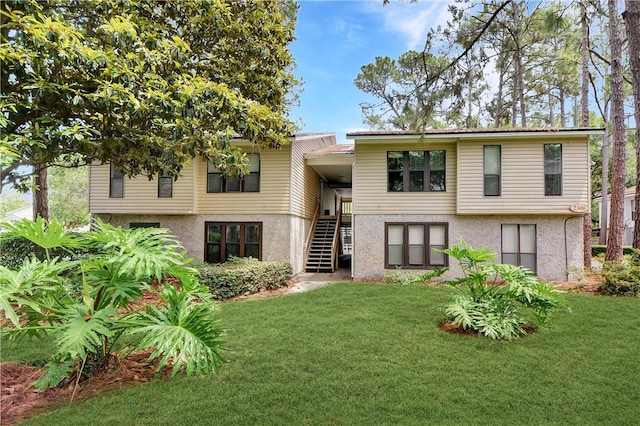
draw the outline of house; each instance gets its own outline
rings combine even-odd
[[[473,246],[494,248],[502,262],[524,265],[534,270],[542,279],[565,280],[569,271],[581,271],[583,259],[582,216],[589,207],[589,135],[604,133],[601,129],[577,128],[569,129],[485,129],[431,130],[419,134],[395,131],[367,131],[346,134],[354,145],[337,145],[334,133],[298,134],[279,150],[261,150],[239,139],[233,141],[248,153],[251,173],[239,179],[227,179],[203,159],[194,160],[176,181],[159,179],[150,181],[145,177],[127,179],[109,165],[91,166],[90,213],[123,227],[156,226],[169,227],[195,259],[218,263],[233,255],[291,262],[295,273],[303,271],[332,271],[341,259],[350,263],[354,279],[374,279],[399,268],[418,272],[449,265],[448,278],[462,273],[440,250],[463,238]]]
[[[4,217],[0,218],[0,223],[9,223],[20,220],[25,219],[33,220],[34,214],[33,210],[33,206],[30,202],[28,204],[10,211],[6,213]],[[0,232],[2,232],[2,228],[0,228]]]
[[[625,188],[624,203],[624,226],[623,245],[631,246],[633,242],[634,221],[638,220],[638,215],[635,209],[635,187]],[[602,197],[598,197],[593,200],[598,204],[599,220],[599,226],[602,230]],[[610,195],[606,206],[608,207],[607,212],[611,211]]]

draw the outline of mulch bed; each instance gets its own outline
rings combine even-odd
[[[156,379],[168,379],[171,374],[171,367],[167,366],[157,373],[157,359],[150,363],[146,360],[152,352],[148,350],[131,353],[123,361],[114,360],[111,367],[76,385],[75,381],[63,387],[44,390],[35,389],[31,384],[42,376],[42,370],[38,367],[13,362],[0,364],[0,424],[5,425],[16,424],[41,411],[69,404],[73,401],[85,400],[109,390],[141,383]]]

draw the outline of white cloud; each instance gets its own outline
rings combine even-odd
[[[363,2],[362,4],[366,13],[377,15],[382,22],[383,27],[386,31],[400,35],[406,41],[406,48],[420,51],[423,50],[426,36],[429,30],[440,25],[444,27],[446,23],[451,17],[447,9],[449,4],[453,4],[454,0],[424,0],[416,2],[402,1],[392,1],[386,6],[382,7],[382,0],[375,2]]]

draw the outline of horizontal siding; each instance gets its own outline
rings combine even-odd
[[[124,177],[124,198],[109,198],[110,165],[92,165],[90,169],[90,199],[89,207],[91,213],[104,213],[153,214],[157,213],[168,214],[192,214],[194,210],[193,195],[194,171],[193,162],[183,169],[181,174],[177,180],[173,182],[173,198],[158,198],[158,179],[149,180],[146,176],[139,176],[131,179]]]
[[[319,177],[315,171],[305,163],[304,156],[307,153],[312,152],[326,146],[331,145],[332,140],[326,136],[314,138],[294,141],[291,147],[291,210],[292,214],[306,218],[312,219],[317,205],[320,190],[319,181]]]
[[[234,193],[206,193],[207,164],[204,159],[196,159],[196,209],[198,214],[225,214],[229,213],[246,214],[288,214],[290,202],[290,145],[286,144],[279,149],[253,149],[249,146],[245,151],[249,153],[256,152],[261,153],[260,192]]]
[[[407,143],[395,142],[391,144],[364,144],[356,142],[356,169],[354,183],[354,213],[361,214],[455,214],[456,190],[456,145],[452,143]],[[446,150],[446,192],[387,192],[387,154],[389,150],[397,151],[420,150]]]
[[[589,205],[589,159],[587,138],[580,140],[527,140],[491,142],[487,141],[459,142],[458,147],[458,167],[457,214],[533,213],[564,214],[570,213],[569,206],[577,203]],[[544,158],[543,147],[544,143],[561,143],[563,158],[563,196],[544,196]],[[485,197],[483,185],[483,145],[502,145],[502,191],[500,196]]]

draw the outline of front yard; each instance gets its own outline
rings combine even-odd
[[[29,424],[278,424],[634,424],[640,416],[640,366],[638,359],[640,344],[640,299],[567,294],[573,313],[557,312],[552,319],[551,327],[510,342],[447,334],[436,328],[444,314],[436,308],[446,303],[452,290],[442,287],[340,283],[308,293],[222,303],[220,314],[222,323],[227,329],[227,363],[216,376],[157,380],[134,387],[120,389],[32,417]],[[2,362],[33,356],[2,345]]]

